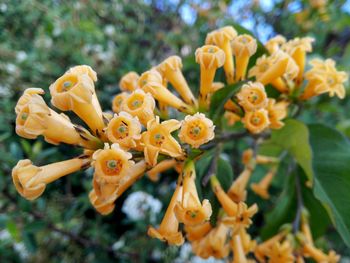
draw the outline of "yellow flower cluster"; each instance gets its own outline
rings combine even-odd
[[[238,86],[237,92],[225,102],[223,115],[231,126],[240,120],[249,132],[255,134],[272,129],[279,129],[284,125],[283,121],[294,98],[302,101],[327,92],[332,96],[336,94],[341,98],[345,97],[344,84],[347,78],[346,73],[337,71],[332,60],[314,60],[310,62],[312,68],[305,73],[306,53],[312,50],[312,38],[298,38],[288,41],[280,35],[265,43],[268,53],[254,58],[258,48],[258,41],[250,35],[244,34],[239,35],[233,27],[227,26],[209,33],[206,38],[205,45],[196,50],[195,58],[200,68],[199,95],[195,96],[182,73],[182,62],[180,57],[172,56],[141,74],[130,72],[124,75],[119,82],[121,92],[114,97],[112,104],[114,115],[109,112],[103,112],[95,92],[96,73],[91,67],[84,65],[72,67],[50,86],[51,104],[62,111],[71,111],[85,123],[85,127],[73,124],[67,116],[50,108],[43,99],[44,90],[37,88],[26,89],[16,105],[16,133],[25,138],[34,139],[41,135],[51,144],[63,143],[82,147],[83,154],[73,159],[38,167],[29,160],[20,160],[13,169],[12,176],[15,187],[23,197],[32,200],[42,195],[47,184],[71,173],[90,167],[95,169],[89,199],[94,208],[101,214],[110,214],[114,209],[116,200],[146,173],[150,180],[156,182],[162,172],[174,167],[179,175],[174,192],[159,227],[149,227],[148,235],[174,245],[181,245],[184,241],[184,233],[192,245],[193,252],[203,258],[226,258],[233,252],[233,262],[248,262],[253,253],[259,262],[265,262],[266,256],[272,262],[293,262],[296,249],[288,240],[284,232],[273,239],[259,245],[248,235],[248,229],[252,224],[252,216],[258,212],[257,204],[247,205],[247,187],[251,176],[257,164],[270,165],[269,173],[258,183],[251,184],[251,190],[264,199],[269,199],[268,188],[276,173],[279,159],[258,155],[250,149],[243,153],[244,168],[226,192],[212,170],[210,176],[212,190],[220,205],[220,211],[216,216],[217,223],[212,225],[209,221],[213,213],[210,201],[201,197],[197,188],[195,162],[201,155],[190,157],[190,153],[216,147],[215,125],[208,117],[212,97],[215,92],[226,87],[224,83],[214,81],[218,68],[223,67],[227,84]],[[329,256],[322,253],[305,239],[301,238],[302,251],[297,255],[313,257],[317,262],[336,262],[337,256],[332,252]],[[281,93],[278,97],[269,99],[266,87],[270,85]],[[308,83],[301,89],[305,79]],[[333,261],[327,261],[331,256]],[[184,226],[182,232],[180,224]]]

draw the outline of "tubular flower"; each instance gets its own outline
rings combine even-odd
[[[271,54],[272,54],[281,49],[281,47],[285,42],[286,44],[286,38],[281,35],[276,35],[276,36],[270,39],[266,42],[265,47],[269,52]]]
[[[195,148],[199,148],[199,146],[208,142],[214,138],[214,131],[215,127],[210,119],[206,118],[203,113],[196,113],[194,116],[187,115],[181,125],[181,128],[179,134],[179,138],[181,142],[186,143],[190,145]]]
[[[153,120],[155,117],[154,113],[155,105],[155,101],[151,94],[149,93],[145,93],[142,89],[138,89],[136,90],[126,97],[125,101],[122,103],[121,108],[122,110],[127,112],[133,116],[138,118],[141,123],[145,126],[147,125],[148,121]]]
[[[232,126],[237,122],[241,120],[241,117],[235,113],[229,111],[225,111],[224,116],[224,117],[226,120],[228,125],[231,126]]]
[[[247,193],[246,188],[247,185],[252,173],[252,169],[249,168],[251,167],[246,167],[236,180],[233,182],[229,189],[227,193],[232,200],[237,203],[241,202],[246,200]]]
[[[260,244],[255,248],[254,253],[255,257],[257,258],[259,262],[265,262],[265,258],[270,252],[274,244],[279,242],[285,237],[288,232],[287,231],[283,231],[281,232]]]
[[[238,233],[240,236],[243,248],[245,254],[249,254],[247,253],[254,251],[255,248],[257,243],[256,242],[256,241],[251,239],[251,236],[247,233],[246,229],[242,228],[238,231]]]
[[[174,193],[169,204],[162,221],[158,229],[151,227],[148,230],[148,235],[152,237],[166,242],[171,245],[179,246],[183,244],[184,240],[182,233],[178,230],[179,223],[175,215],[174,210],[175,205],[181,200],[182,196],[182,189],[181,182],[178,182]]]
[[[69,69],[66,73],[73,74],[81,75],[85,74],[89,76],[91,80],[93,80],[95,83],[97,80],[97,74],[90,66],[86,65],[77,65],[79,66],[75,66]]]
[[[208,250],[209,250],[210,255],[218,259],[224,258],[227,257],[230,251],[230,248],[227,236],[229,232],[229,228],[224,224],[220,222],[215,228],[211,230],[205,238],[207,245],[206,245]]]
[[[202,205],[199,199],[195,182],[196,175],[193,161],[189,161],[185,166],[183,172],[183,193],[181,201],[176,204],[175,209],[175,213],[178,220],[186,225],[192,226],[201,224],[208,220],[212,214],[212,210],[211,205],[207,199],[203,200]]]
[[[179,121],[173,119],[161,122],[160,124],[158,116],[152,120],[147,123],[147,131],[142,133],[141,144],[144,148],[145,159],[148,165],[153,166],[157,165],[157,159],[160,152],[164,154],[176,158],[182,158],[183,154],[180,144],[172,137],[171,133],[176,130],[180,128],[181,124]]]
[[[66,72],[65,74],[50,85],[50,92],[52,97],[51,102],[54,106],[63,111],[67,111],[71,110],[75,113],[87,124],[94,134],[98,135],[102,134],[105,125],[101,108],[95,92],[94,81],[97,80],[88,68],[74,67]]]
[[[299,69],[299,72],[296,81],[298,85],[302,82],[303,75],[305,67],[306,55],[307,52],[311,52],[312,50],[312,43],[314,42],[314,38],[309,37],[306,37],[302,38],[294,38],[294,39],[287,42],[287,43],[283,44],[282,49],[286,52],[293,58]]]
[[[305,100],[309,99],[314,96],[328,92],[330,97],[332,97],[335,95],[342,99],[345,97],[345,91],[344,84],[348,79],[348,75],[343,71],[337,71],[334,60],[328,59],[324,61],[317,59],[315,59],[309,62],[312,66],[312,69],[305,73],[305,77],[308,81],[308,83],[302,95],[301,94],[301,99]]]
[[[157,100],[181,111],[189,112],[191,111],[190,107],[172,93],[163,85],[163,81],[162,77],[158,71],[154,70],[149,70],[151,71],[144,72],[141,76],[138,82],[140,87],[146,92],[151,93],[153,97]]]
[[[263,56],[258,59],[255,66],[250,69],[249,74],[250,77],[255,76],[256,80],[260,82],[264,85],[271,83],[276,89],[283,93],[290,92],[285,82],[280,78],[282,77],[288,80],[292,80],[298,75],[299,69],[293,59],[286,53],[280,50],[279,50],[268,57]]]
[[[276,102],[275,99],[270,99],[269,97],[268,102],[268,104],[266,110],[268,111],[268,115],[270,123],[270,128],[273,129],[278,129],[283,128],[284,124],[282,120],[287,117],[289,103],[286,101],[282,101]]]
[[[268,99],[265,90],[265,88],[261,83],[257,82],[247,82],[249,83],[243,85],[238,94],[236,95],[239,101],[239,104],[243,107],[245,111],[252,111],[267,107],[267,105]]]
[[[271,169],[270,169],[266,175],[264,177],[259,183],[255,183],[251,184],[251,188],[253,191],[254,192],[262,198],[265,199],[269,199],[269,196],[268,189],[276,173],[276,169],[275,167]]]
[[[276,242],[272,245],[271,249],[268,253],[267,255],[269,258],[269,262],[272,263],[291,263],[295,262],[295,259],[293,255],[293,248],[289,241],[285,240],[284,242],[280,243],[281,242]]]
[[[168,159],[162,161],[156,165],[151,169],[147,171],[147,175],[150,180],[154,182],[158,181],[159,179],[159,174],[172,168],[177,164],[177,161],[174,159]]]
[[[209,233],[212,228],[210,222],[204,222],[204,223],[197,225],[193,226],[185,225],[184,229],[186,233],[186,237],[190,242],[201,239]]]
[[[244,80],[246,76],[246,71],[248,66],[249,60],[252,55],[256,53],[257,48],[257,44],[256,39],[255,40],[252,36],[245,34],[241,35],[240,35],[233,39],[231,43],[232,47],[232,50],[236,60],[236,67],[235,80],[237,81]]]
[[[225,61],[225,55],[224,51],[217,47],[212,45],[206,45],[197,49],[195,53],[196,61],[200,66],[200,102],[201,106],[206,108],[208,104],[208,94],[210,94],[215,75],[217,68],[223,66]]]
[[[205,43],[208,45],[213,45],[217,46],[224,51],[225,55],[225,61],[224,65],[223,65],[226,77],[227,83],[230,84],[234,82],[234,67],[232,51],[230,43],[237,35],[237,33],[235,29],[231,26],[226,26],[219,29],[213,31],[208,34],[207,35]]]
[[[310,244],[312,245],[314,244],[312,235],[309,223],[309,215],[306,209],[303,209],[301,216],[301,231],[305,237],[306,241]]]
[[[248,112],[246,112],[242,120],[246,129],[248,129],[250,133],[256,134],[261,132],[265,129],[270,125],[270,123],[267,110],[263,109],[259,109],[259,110]]]
[[[165,60],[160,64],[157,66],[157,70],[161,73],[163,77],[169,81],[175,89],[177,91],[187,104],[192,105],[192,106],[196,104],[196,100],[193,95],[193,94],[186,81],[181,71],[182,67],[182,62],[180,57],[176,56],[171,56]]]
[[[46,141],[53,144],[65,143],[70,144],[83,146],[89,149],[94,149],[98,148],[100,141],[86,130],[72,124],[67,116],[57,113],[48,107],[43,99],[39,94],[44,94],[43,90],[39,89],[32,89],[26,90],[18,102],[15,109],[17,114],[16,123],[16,132],[19,136],[30,139],[34,139],[38,136],[43,135]]]
[[[128,170],[127,174],[119,177],[120,178],[108,178],[108,175],[106,176],[99,174],[95,172],[93,182],[93,190],[91,190],[89,194],[89,198],[91,203],[97,211],[103,215],[107,215],[113,211],[115,206],[114,201],[120,196],[140,178],[144,174],[146,167],[146,163],[142,160],[137,163],[132,165]],[[109,162],[109,167],[111,163],[113,162]],[[117,177],[118,176],[112,175],[111,176]],[[108,167],[108,164],[105,165]]]
[[[121,92],[113,98],[112,105],[112,109],[114,113],[118,113],[123,110],[122,109],[123,102],[125,101],[129,94],[126,92]]]
[[[340,258],[340,256],[336,254],[333,250],[330,251],[328,255],[321,250],[317,248],[310,244],[306,243],[303,247],[303,253],[312,258],[318,263],[335,263],[339,262]]]
[[[122,77],[119,83],[119,86],[122,91],[125,91],[132,92],[137,89],[139,88],[138,83],[139,77],[140,77],[136,72],[132,71],[130,72],[129,72]]]
[[[245,255],[245,254],[242,243],[241,236],[238,234],[237,234],[232,237],[231,245],[232,243],[233,256],[234,254],[232,263],[247,263],[248,261]]]
[[[113,118],[110,121],[107,127],[107,136],[109,140],[113,143],[118,143],[122,147],[127,150],[131,148],[136,148],[136,141],[141,139],[141,124],[137,117],[133,117],[128,113],[123,111],[118,114],[115,114]]]
[[[46,185],[62,177],[75,172],[88,166],[89,166],[91,160],[90,160],[89,156],[83,155],[73,159],[60,162],[54,163],[40,167],[33,165],[31,161],[27,159],[19,161],[12,171],[12,176],[13,182],[19,194],[25,198],[29,200],[33,200],[41,196],[45,189]]]

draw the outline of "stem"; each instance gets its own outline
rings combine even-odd
[[[218,160],[221,152],[222,150],[222,145],[223,144],[219,143],[216,148],[215,151],[214,156],[210,165],[209,169],[207,173],[203,178],[202,180],[202,184],[204,187],[207,186],[208,183],[211,177],[215,174],[216,174]]]
[[[293,231],[294,233],[298,232],[298,231],[300,227],[301,216],[304,205],[303,204],[303,199],[301,189],[300,180],[299,175],[296,175],[295,180],[295,184],[297,196],[297,210],[295,218],[293,222]]]

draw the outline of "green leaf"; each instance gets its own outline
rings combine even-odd
[[[329,207],[335,222],[336,227],[346,244],[350,247],[350,190],[350,142],[344,135],[332,128],[319,124],[309,125],[310,133],[310,140],[314,155],[313,161],[314,177],[314,183],[313,188],[315,196]]]
[[[273,131],[272,134],[271,139],[266,142],[266,144],[275,145],[288,152],[292,156],[293,156],[298,163],[303,169],[309,180],[312,180],[313,175],[312,166],[312,150],[309,143],[309,132],[307,126],[301,122],[296,120],[291,119],[286,121],[285,122],[285,126],[281,129]]]
[[[231,164],[226,160],[221,157],[219,157],[217,167],[216,175],[221,185],[226,192],[231,185],[233,181],[233,172]]]
[[[244,83],[248,82],[246,81],[242,81],[229,85],[228,85],[219,90],[214,93],[211,99],[209,114],[214,121],[215,123],[219,119],[224,111],[224,106],[227,101],[234,96],[234,95]]]

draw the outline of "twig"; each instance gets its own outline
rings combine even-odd
[[[300,225],[301,215],[303,208],[303,199],[301,190],[300,179],[298,174],[297,173],[295,179],[295,183],[297,198],[297,210],[295,218],[293,222],[293,232],[296,233],[299,229]]]
[[[219,143],[216,148],[214,154],[214,156],[210,165],[209,169],[207,173],[203,178],[202,180],[202,184],[204,187],[207,186],[207,185],[209,181],[211,176],[212,176],[216,173],[218,160],[221,152],[222,150],[222,145],[223,144]]]

